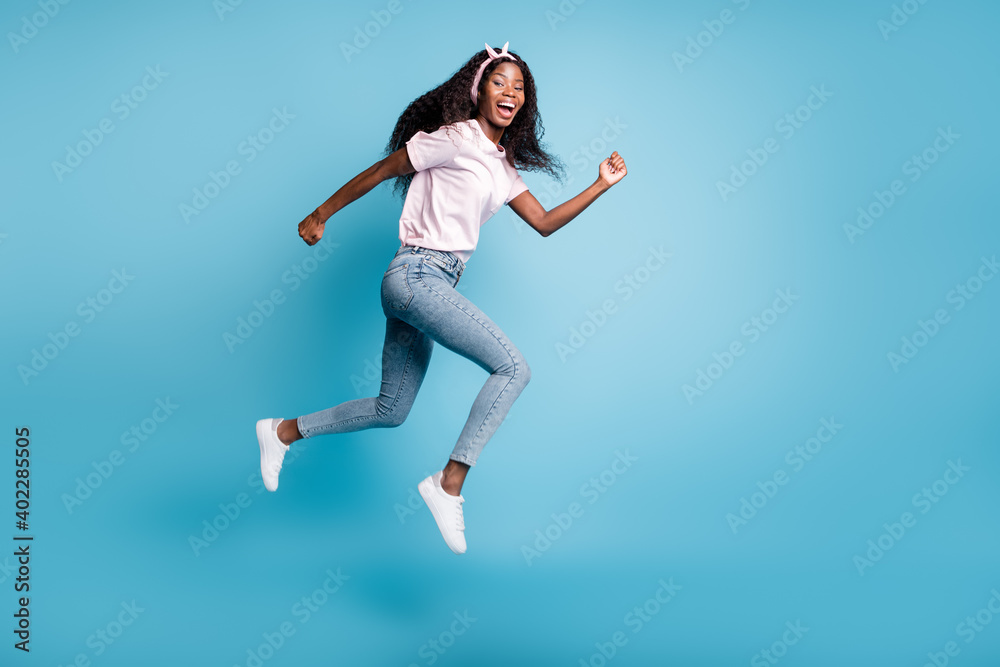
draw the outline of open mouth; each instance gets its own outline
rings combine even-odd
[[[500,115],[504,118],[511,118],[514,114],[515,106],[513,103],[505,101],[501,101],[496,104]]]

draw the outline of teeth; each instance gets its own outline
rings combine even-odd
[[[515,105],[511,103],[505,102],[499,102],[498,105],[507,107],[511,109],[513,109]]]

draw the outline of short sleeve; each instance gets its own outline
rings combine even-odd
[[[460,149],[462,138],[459,130],[452,126],[446,125],[430,133],[418,131],[406,142],[407,152],[410,162],[416,171],[421,171],[448,163],[456,157]]]
[[[505,202],[505,205],[522,193],[528,190],[528,186],[524,182],[519,174],[517,174],[513,183],[510,191]]]

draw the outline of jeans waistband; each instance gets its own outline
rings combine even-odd
[[[396,253],[398,255],[405,252],[414,254],[419,253],[433,256],[439,259],[447,265],[447,270],[451,271],[461,276],[465,268],[465,264],[458,256],[451,252],[411,245],[402,245]]]

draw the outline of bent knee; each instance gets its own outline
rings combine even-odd
[[[403,424],[408,416],[408,410],[394,408],[380,415],[378,419],[378,422],[380,426],[388,428],[394,428]]]
[[[530,380],[531,372],[530,366],[522,354],[515,348],[510,350],[510,356],[507,362],[492,369],[492,374],[505,376],[524,385]]]
[[[522,385],[527,385],[531,377],[531,369],[526,359],[518,353],[514,356],[512,364],[513,366],[513,370],[512,375],[515,380],[519,380]]]
[[[406,415],[402,414],[392,413],[385,417],[382,421],[385,427],[390,428],[400,427],[406,420]]]

